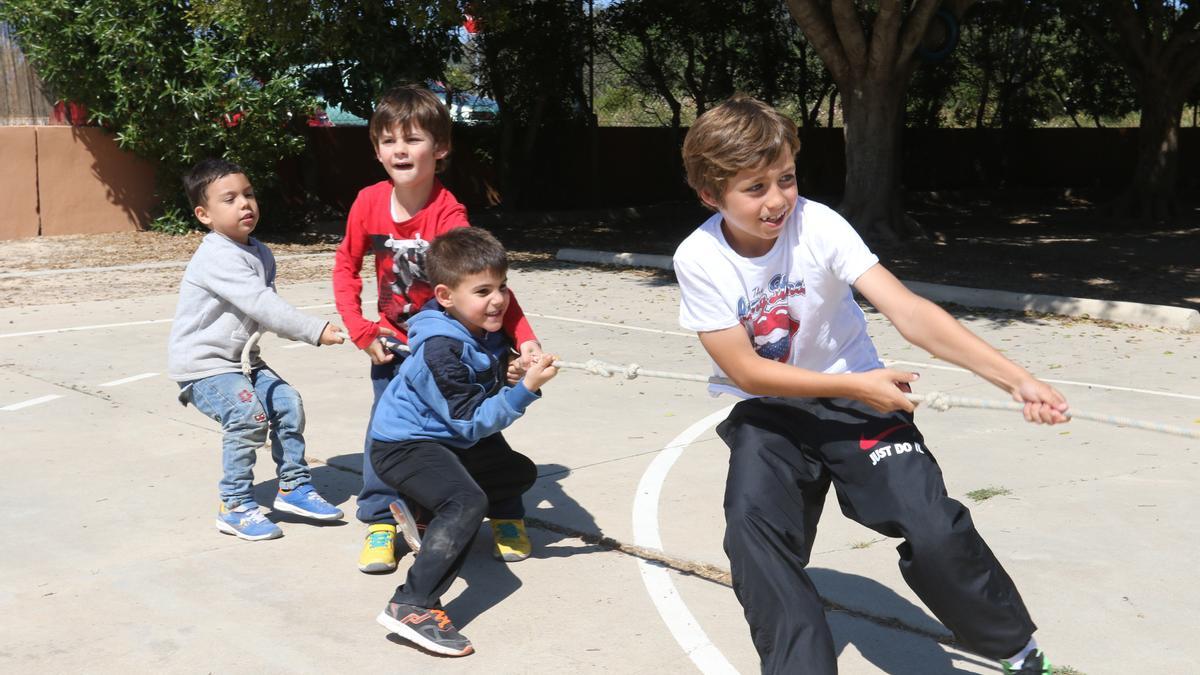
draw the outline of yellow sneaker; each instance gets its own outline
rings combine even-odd
[[[492,555],[497,559],[507,562],[514,562],[526,559],[531,554],[532,546],[525,527],[524,519],[492,519],[490,523],[495,544]]]
[[[394,549],[396,530],[395,525],[384,523],[370,525],[359,559],[358,568],[365,573],[386,573],[394,571],[397,565]]]

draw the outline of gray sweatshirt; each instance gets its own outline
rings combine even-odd
[[[179,301],[168,343],[168,376],[179,383],[229,372],[240,372],[241,352],[251,335],[259,330],[273,332],[283,337],[317,345],[327,322],[304,314],[278,296],[274,286],[276,269],[274,257],[266,246],[251,237],[245,246],[217,232],[210,232],[204,238],[187,266],[181,284]],[[251,351],[251,362],[256,367],[261,364],[257,346]]]

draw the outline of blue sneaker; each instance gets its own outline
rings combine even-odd
[[[251,501],[241,504],[233,509],[229,509],[221,503],[215,525],[220,532],[237,536],[239,538],[252,541],[272,539],[280,537],[284,534],[279,527],[267,519],[255,502]]]
[[[323,521],[343,519],[343,512],[329,503],[317,493],[310,483],[305,483],[289,491],[279,490],[273,504],[273,509]]]

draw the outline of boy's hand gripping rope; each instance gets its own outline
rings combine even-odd
[[[734,385],[728,378],[646,369],[634,362],[624,365],[608,363],[595,358],[584,362],[556,360],[554,366],[561,369],[578,370],[608,378],[619,374],[630,381],[640,376],[696,382]],[[922,403],[939,412],[945,412],[955,407],[996,410],[1022,411],[1024,406],[1014,401],[1004,401],[955,396],[936,391],[925,394],[905,394],[907,399],[918,404]],[[1154,422],[1119,416],[1089,413],[1070,409],[1064,415],[1069,418],[1093,421],[1113,425],[1200,439],[1200,431]],[[242,353],[242,371],[248,378],[252,370],[248,355],[261,337],[261,332],[256,332],[248,341]],[[394,351],[409,352],[408,346],[397,342],[390,342],[386,346]]]

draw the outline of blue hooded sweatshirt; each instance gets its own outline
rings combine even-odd
[[[410,353],[378,402],[369,428],[372,440],[391,442],[415,440],[433,440],[458,448],[466,448],[512,424],[538,396],[527,388],[523,381],[512,387],[506,386],[508,341],[503,333],[489,333],[480,338],[474,337],[467,328],[433,301],[408,321]]]

